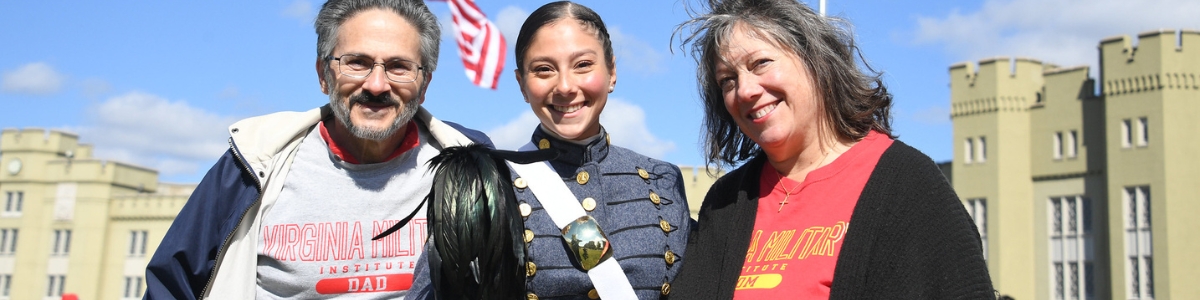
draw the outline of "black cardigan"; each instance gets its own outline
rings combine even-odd
[[[917,150],[896,140],[883,154],[868,180],[854,209],[836,266],[830,294],[830,299],[995,299],[994,291],[982,253],[979,236],[974,223],[955,193],[932,160]],[[716,181],[704,199],[699,215],[698,225],[688,238],[688,253],[670,294],[673,299],[732,299],[750,241],[759,200],[759,179],[766,156],[761,154]]]

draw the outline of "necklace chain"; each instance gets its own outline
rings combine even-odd
[[[784,184],[784,180],[785,176],[776,172],[776,175],[779,176],[779,184],[781,188],[785,193],[784,199],[780,202],[780,206],[776,212],[781,212],[784,205],[788,203],[787,201],[793,193],[792,191],[787,189],[786,184]],[[829,156],[830,152],[826,151],[822,151],[822,157],[818,164],[822,163]],[[803,184],[799,184],[793,188],[797,188]]]
[[[785,197],[780,203],[780,205],[776,213],[781,212],[782,208],[789,202],[787,200],[789,199],[793,192],[791,190],[787,189],[786,184],[784,184],[784,177],[780,176],[779,184],[780,184],[782,190],[785,191]],[[797,185],[795,188],[799,187],[799,185]]]

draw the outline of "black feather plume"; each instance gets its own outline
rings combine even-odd
[[[442,299],[510,299],[525,298],[525,249],[523,239],[524,226],[517,205],[507,165],[499,158],[493,155],[492,150],[480,145],[471,145],[463,147],[447,147],[429,162],[434,173],[434,184],[428,199],[429,203],[428,216],[434,247],[429,255],[432,279],[436,294]]]

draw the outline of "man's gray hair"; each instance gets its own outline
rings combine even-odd
[[[359,13],[371,9],[382,9],[396,13],[413,25],[418,31],[420,39],[420,64],[425,74],[422,85],[428,84],[432,72],[436,69],[439,51],[439,44],[441,36],[441,28],[435,16],[428,8],[422,0],[332,0],[325,3],[318,14],[314,23],[317,35],[317,44],[318,60],[324,60],[331,55],[337,44],[337,37],[340,27],[345,21]],[[324,70],[325,76],[333,76],[329,64],[324,64]]]

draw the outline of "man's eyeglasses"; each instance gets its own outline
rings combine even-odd
[[[414,62],[400,59],[393,59],[382,63],[376,62],[371,57],[351,54],[348,54],[338,57],[327,56],[326,60],[335,60],[339,63],[338,67],[341,74],[352,78],[361,79],[367,77],[374,69],[375,65],[381,65],[384,69],[386,77],[391,81],[399,83],[410,83],[415,81],[417,74],[423,68]]]

